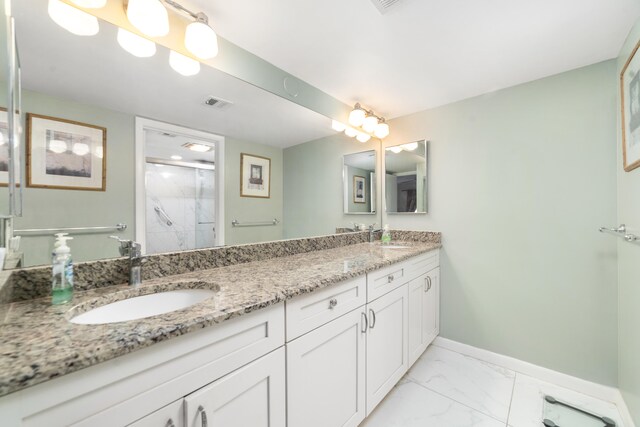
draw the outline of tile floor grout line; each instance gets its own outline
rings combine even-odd
[[[508,426],[512,406],[514,398],[515,386],[519,373],[518,372],[514,372],[514,376],[513,381],[511,396],[509,404],[509,409],[508,409],[506,426]]]
[[[407,380],[423,388],[439,395],[449,400],[459,404],[473,411],[481,414],[501,423],[504,422],[506,427],[508,420],[508,416],[506,421],[501,420],[492,415],[487,414],[484,412],[470,406],[464,403],[460,402],[455,399],[445,395],[422,384],[412,380],[411,378],[407,378]]]

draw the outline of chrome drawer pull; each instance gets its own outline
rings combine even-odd
[[[373,309],[369,309],[370,312],[372,317],[372,320],[369,327],[372,329],[375,327],[376,321],[376,317],[375,313]]]
[[[338,302],[336,298],[332,298],[329,302],[329,308],[332,309],[337,306]]]
[[[362,312],[361,315],[362,320],[363,318],[363,323],[364,329],[361,329],[362,334],[363,333],[366,333],[368,326],[368,320],[366,314],[367,313]]]
[[[165,427],[175,427],[175,425],[172,419],[170,418],[167,422]]]
[[[387,279],[388,279],[388,283],[391,283],[394,279],[394,275],[389,275]]]
[[[425,279],[427,286],[425,292],[427,292],[431,289],[432,285],[431,277],[429,276],[428,275]]]
[[[201,419],[202,427],[208,427],[206,411],[204,409],[202,405],[201,404],[198,408],[198,412],[200,413],[201,417]]]

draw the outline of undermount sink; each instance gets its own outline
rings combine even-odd
[[[102,306],[93,309],[73,317],[70,322],[76,324],[83,324],[87,325],[104,324],[135,320],[167,313],[187,308],[214,296],[216,292],[212,290],[204,289],[185,289],[155,293],[146,295],[128,298]]]

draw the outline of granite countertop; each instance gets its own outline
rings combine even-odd
[[[59,306],[51,306],[49,297],[12,303],[8,307],[0,328],[0,396],[82,369],[186,333],[223,322],[236,317],[339,282],[440,247],[440,243],[410,242],[395,242],[409,247],[401,249],[384,249],[379,242],[356,244],[330,249],[198,271],[145,281],[141,287],[133,289],[124,284],[75,293],[71,303]],[[183,288],[209,288],[217,291],[216,296],[185,309],[143,319],[102,325],[82,325],[70,323],[68,318],[91,308],[132,296]]]

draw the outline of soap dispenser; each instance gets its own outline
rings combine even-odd
[[[383,227],[383,232],[381,238],[381,243],[384,245],[390,244],[391,240],[391,234],[389,229],[389,225],[388,224]]]
[[[71,301],[73,293],[73,264],[69,246],[66,241],[74,239],[72,237],[68,237],[66,233],[59,233],[55,235],[57,240],[54,245],[54,250],[52,254],[52,304],[56,305],[66,303]]]

